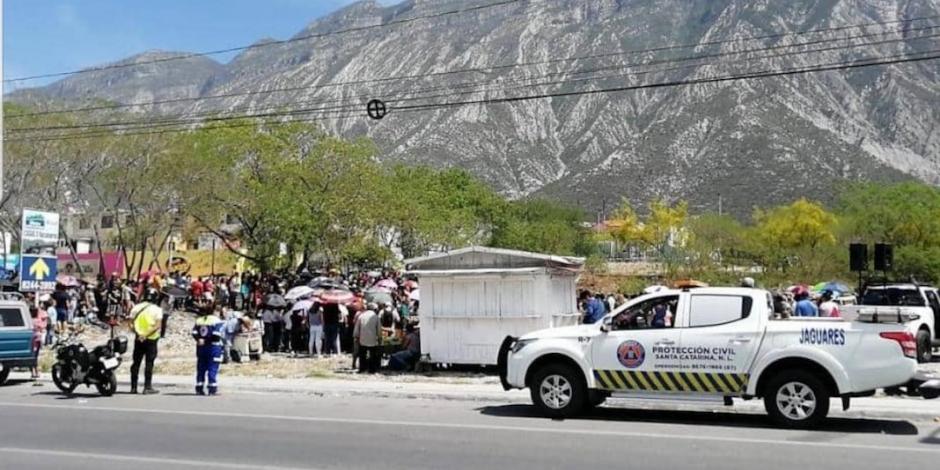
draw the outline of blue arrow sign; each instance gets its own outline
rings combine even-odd
[[[57,271],[57,258],[23,255],[20,267],[20,290],[25,292],[28,291],[50,291],[54,289],[56,281]]]

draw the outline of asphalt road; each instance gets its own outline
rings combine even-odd
[[[703,413],[649,411],[603,408],[585,419],[554,421],[536,417],[527,405],[497,405],[437,400],[379,399],[287,394],[231,394],[210,398],[170,392],[155,396],[118,395],[104,399],[91,394],[64,398],[49,386],[37,387],[22,383],[0,388],[0,469],[80,469],[123,468],[167,470],[196,468],[219,469],[432,469],[439,470],[527,468],[551,469],[590,468],[709,468],[763,470],[803,468],[820,469],[933,468],[940,457],[940,429],[936,424],[872,420],[832,420],[820,431],[782,431],[769,427],[762,416]]]

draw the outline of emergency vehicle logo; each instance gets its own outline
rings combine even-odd
[[[617,350],[617,357],[619,362],[625,367],[629,369],[637,368],[643,364],[645,360],[645,350],[641,343],[631,340],[622,343]]]

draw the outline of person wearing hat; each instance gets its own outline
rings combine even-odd
[[[160,295],[158,291],[152,288],[145,291],[144,300],[131,309],[130,314],[133,321],[133,328],[136,335],[136,339],[133,350],[133,360],[131,368],[131,393],[136,395],[140,366],[145,359],[144,386],[143,395],[159,393],[152,386],[152,379],[154,363],[158,353],[158,342],[161,336],[162,325],[164,321],[163,309],[159,307]]]
[[[367,309],[359,315],[355,322],[353,334],[355,344],[358,344],[359,372],[377,373],[380,367],[381,361],[380,349],[381,329],[381,323],[378,315],[376,312],[377,306],[374,302],[368,304]]]

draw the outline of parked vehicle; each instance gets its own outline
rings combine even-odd
[[[544,415],[555,418],[573,417],[587,408],[601,404],[607,397],[660,398],[666,396],[701,400],[704,395],[730,403],[732,397],[748,399],[761,398],[770,417],[781,427],[813,427],[827,416],[831,398],[839,398],[847,410],[852,397],[873,395],[876,389],[908,383],[917,369],[915,339],[900,323],[882,324],[893,320],[887,317],[872,323],[834,318],[803,318],[775,319],[771,294],[763,290],[744,288],[700,288],[662,291],[640,297],[610,313],[598,324],[548,329],[504,340],[497,359],[503,388],[529,388],[533,402]]]
[[[116,392],[117,386],[116,376],[114,372],[120,365],[122,361],[122,356],[127,350],[127,338],[123,336],[112,338],[105,344],[88,351],[82,343],[77,341],[74,333],[56,343],[56,356],[57,362],[53,365],[52,372],[53,383],[65,394],[71,394],[80,385],[90,386],[94,385],[102,396],[111,396]]]
[[[13,368],[27,368],[35,366],[35,360],[32,353],[32,324],[28,307],[21,297],[7,293],[2,293],[0,299],[0,385],[4,384]]]
[[[891,283],[885,284],[868,285],[864,290],[858,305],[841,307],[842,313],[847,319],[882,317],[888,316],[899,317],[904,321],[907,331],[914,335],[917,345],[917,359],[921,364],[932,361],[933,348],[940,347],[940,331],[936,328],[938,315],[940,317],[940,295],[935,287],[911,283]]]

